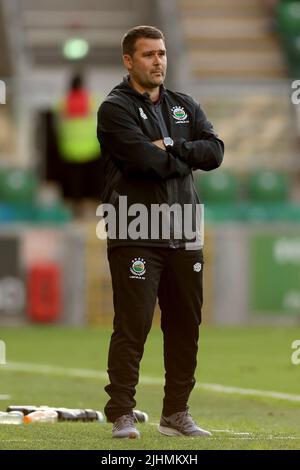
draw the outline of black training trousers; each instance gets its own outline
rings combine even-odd
[[[114,307],[115,312],[113,333],[111,339],[108,360],[108,371],[110,382],[105,388],[110,398],[104,410],[108,421],[112,422],[120,416],[129,413],[136,405],[134,398],[139,375],[139,365],[143,354],[145,341],[151,327],[156,300],[158,296],[161,313],[161,326],[164,338],[165,392],[162,412],[164,416],[186,409],[189,396],[195,384],[194,375],[198,345],[199,327],[201,319],[203,260],[202,250],[192,250],[130,246],[112,248],[108,255],[112,279]]]

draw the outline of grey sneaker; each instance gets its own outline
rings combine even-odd
[[[148,414],[145,412],[138,410],[133,410],[133,413],[135,422],[144,423],[148,422],[149,420]]]
[[[209,431],[204,430],[196,425],[188,411],[184,411],[175,413],[168,417],[162,416],[160,422],[158,429],[160,433],[169,436],[188,436],[195,437],[199,436],[204,437],[208,437],[212,435]]]
[[[135,424],[135,419],[133,415],[131,414],[126,414],[116,419],[116,420],[113,424],[113,429],[112,434],[113,438],[123,438],[136,439],[140,438],[140,434],[138,430],[136,428],[134,422]]]

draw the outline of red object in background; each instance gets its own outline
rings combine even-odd
[[[89,112],[89,96],[88,92],[83,89],[78,90],[74,90],[69,93],[66,99],[65,110],[65,115],[70,118],[81,117],[85,117]]]
[[[34,265],[29,269],[28,278],[28,316],[32,321],[45,323],[54,322],[59,318],[62,308],[62,297],[61,274],[59,266],[53,263],[46,263]]]

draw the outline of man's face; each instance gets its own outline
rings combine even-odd
[[[126,55],[123,56],[124,64],[132,77],[140,86],[146,89],[156,88],[162,84],[165,78],[167,66],[167,61],[165,45],[162,39],[139,38],[136,42],[134,56]]]

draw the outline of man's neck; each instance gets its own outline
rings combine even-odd
[[[155,103],[156,102],[159,100],[160,94],[160,86],[154,87],[156,88],[147,89],[141,86],[131,77],[130,76],[129,82],[130,86],[138,92],[142,94],[147,93],[148,93],[151,101]]]

